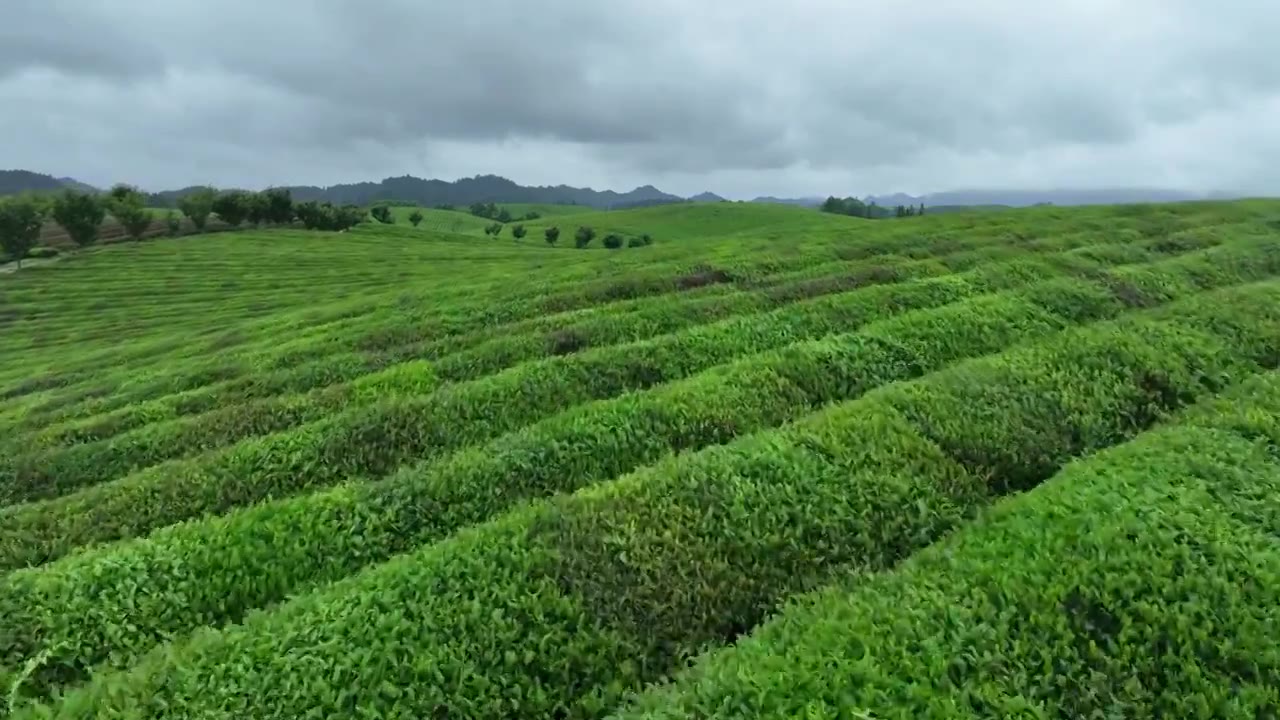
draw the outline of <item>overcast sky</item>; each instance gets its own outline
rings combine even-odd
[[[921,192],[974,187],[1135,186],[1280,194],[1280,3],[1275,0],[932,0],[910,4],[880,0],[0,0],[0,166],[72,176],[100,186],[123,180],[155,190],[201,183],[258,187],[274,184],[330,184],[406,174],[447,179],[495,172],[525,184],[566,184],[623,190],[646,183],[684,195],[708,189],[730,197]]]

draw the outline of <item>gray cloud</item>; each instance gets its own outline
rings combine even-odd
[[[496,172],[523,182],[631,186],[648,182],[683,193],[711,189],[725,194],[920,191],[978,185],[1177,185],[1275,192],[1280,185],[1280,128],[1273,120],[1280,95],[1280,56],[1271,45],[1280,32],[1280,8],[1261,0],[1089,0],[1052,4],[996,0],[940,0],[914,7],[872,0],[614,0],[608,4],[583,0],[473,0],[467,3],[343,0],[312,2],[229,0],[8,0],[0,30],[0,106],[22,110],[0,114],[0,153],[5,165],[68,174],[96,183],[126,180],[157,188],[205,181],[224,184],[327,183],[407,173],[448,177]]]

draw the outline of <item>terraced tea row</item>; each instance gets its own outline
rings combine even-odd
[[[1044,342],[879,390],[789,427],[669,460],[651,469],[483,524],[218,633],[203,633],[122,676],[106,675],[61,706],[66,713],[128,711],[162,715],[233,712],[264,718],[347,712],[358,693],[363,711],[392,715],[437,712],[483,717],[598,714],[618,699],[622,691],[670,672],[681,657],[750,629],[783,597],[828,581],[837,568],[883,569],[957,525],[995,494],[1034,486],[1074,456],[1124,441],[1174,410],[1274,361],[1280,338],[1280,283],[1270,282],[1196,296],[1164,308],[1066,333]],[[60,664],[36,669],[30,683],[56,681]],[[361,687],[361,677],[387,678],[385,686]]]
[[[883,602],[851,628],[877,623],[886,672],[849,686],[800,659],[793,675],[772,661],[818,637],[793,629],[796,645],[761,644],[751,667],[727,664],[712,685],[698,669],[626,706],[618,705],[709,649],[701,669],[731,662],[715,649],[753,630],[790,597],[827,586],[862,613],[862,585],[910,572],[914,556],[968,563],[928,547],[948,533],[980,532],[1001,496],[1035,487],[1077,458],[1131,439],[1183,407],[1280,364],[1280,205],[1261,201],[1115,208],[1061,208],[877,222],[728,203],[582,215],[602,228],[645,226],[660,242],[633,252],[582,251],[397,227],[365,227],[341,237],[296,232],[238,233],[96,250],[0,281],[0,483],[0,653],[0,681],[18,717],[601,716],[607,713],[750,714],[754,684],[799,682],[795,697],[816,711],[832,698],[857,712],[1013,713],[1036,704],[1115,714],[1119,695],[1146,709],[1114,657],[1063,652],[1083,632],[1054,626],[1063,642],[1029,656],[1030,634],[974,641],[1026,679],[1028,705],[1016,705],[1017,682],[991,684],[947,653],[969,635],[936,625],[938,588],[980,592],[950,575],[897,606]],[[1098,663],[1120,679],[1082,703],[1035,680],[1039,660]],[[1051,561],[1010,543],[999,550],[1044,589],[986,576],[1030,612],[1055,600]],[[1218,703],[1223,682],[1246,688],[1254,709],[1272,701],[1233,659],[1223,672],[1194,658],[1176,682]],[[866,703],[894,692],[895,674],[920,662],[937,669],[951,693],[897,695],[895,703]],[[1275,441],[1271,406],[1256,398],[1228,424],[1261,444]],[[1135,586],[1090,558],[1105,587]],[[1244,386],[1196,416],[1224,416]],[[1172,607],[1159,618],[1188,633],[1187,615]],[[791,717],[804,711],[765,703],[756,708]],[[919,637],[933,642],[931,653],[907,652]],[[1196,714],[1171,700],[1159,710]]]
[[[103,441],[94,445],[29,452],[14,459],[8,480],[0,469],[0,487],[14,483],[56,492],[55,484],[73,486],[118,476],[122,470],[180,454],[183,447],[207,448],[216,445],[214,438],[224,436],[228,421],[240,417],[245,429],[281,430],[309,419],[317,419],[351,399],[348,386],[329,386],[305,396],[278,395],[289,390],[307,389],[317,383],[356,379],[374,368],[369,361],[358,355],[337,355],[290,370],[215,383],[198,406],[193,391],[173,396],[181,405],[166,400],[130,405],[95,422],[56,425],[31,438],[14,443],[23,447],[42,446],[41,438],[95,438]],[[686,304],[661,303],[648,312],[616,317],[603,315],[592,324],[580,323],[552,335],[540,330],[492,341],[441,359],[434,367],[434,373],[446,380],[463,380],[528,359],[660,335],[664,331],[697,325],[701,320],[746,313],[768,305],[761,296],[739,294],[731,296],[711,295],[709,303],[697,300]],[[879,266],[878,274],[856,283],[863,286],[932,274],[932,266],[910,263],[899,267]],[[166,414],[195,407],[219,407],[208,415],[125,434],[118,442],[108,441],[112,433],[165,419]],[[796,313],[778,311],[753,322],[757,324],[770,318],[784,323]],[[111,397],[115,403],[131,396],[123,389]],[[212,427],[213,437],[199,431],[204,426]],[[147,383],[144,392],[154,392],[155,384]],[[395,365],[380,374],[398,372]],[[663,305],[676,305],[664,313]]]
[[[830,589],[795,603],[732,649],[711,654],[670,687],[656,689],[615,717],[620,719],[854,717],[898,718],[1019,716],[1023,715],[1217,717],[1268,716],[1280,703],[1280,553],[1273,539],[1280,519],[1273,499],[1280,491],[1280,378],[1273,372],[1251,380],[1181,416],[1175,423],[1068,467],[1037,490],[1001,503],[982,519],[887,573],[868,577],[853,572]]]

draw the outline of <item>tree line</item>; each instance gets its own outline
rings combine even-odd
[[[146,205],[147,194],[128,184],[118,184],[102,195],[68,188],[57,194],[29,194],[0,198],[0,249],[19,262],[37,245],[44,223],[51,220],[62,228],[78,247],[87,247],[98,240],[101,227],[108,214],[120,224],[126,235],[135,241],[141,240],[156,218]],[[219,191],[210,187],[203,187],[186,194],[178,200],[178,211],[189,220],[198,233],[205,231],[210,217],[216,216],[229,227],[236,228],[246,224],[256,227],[264,224],[287,225],[299,222],[307,229],[342,232],[366,220],[367,212],[358,206],[312,201],[295,203],[288,189],[273,188],[258,192],[239,190]],[[170,236],[181,232],[180,216],[171,210],[163,218]]]
[[[821,211],[825,212],[869,219],[878,219],[912,217],[925,214],[925,206],[922,202],[918,207],[908,205],[899,205],[892,209],[880,206],[873,200],[869,203],[853,197],[839,198],[831,196],[820,206]]]

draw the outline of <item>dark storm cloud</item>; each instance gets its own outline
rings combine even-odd
[[[7,0],[0,29],[0,103],[26,112],[0,116],[0,164],[156,186],[202,181],[259,185],[271,182],[329,182],[405,172],[446,176],[498,171],[522,181],[627,185],[668,182],[731,193],[810,191],[833,184],[903,184],[919,190],[966,184],[1074,182],[1136,184],[1152,173],[1208,184],[1236,183],[1258,188],[1280,180],[1256,154],[1280,153],[1272,118],[1280,94],[1279,11],[1269,1],[1093,0],[1050,4],[996,0],[938,1],[908,8],[889,2],[826,0],[613,0],[422,2],[407,0],[220,0]],[[1253,156],[1239,151],[1248,138]]]

